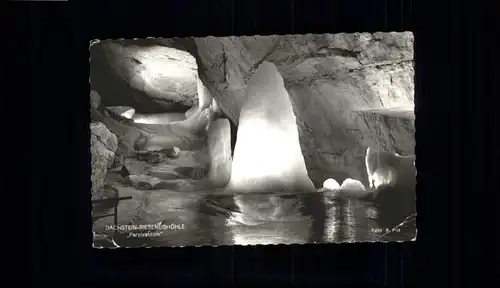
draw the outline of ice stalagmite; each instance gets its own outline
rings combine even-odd
[[[365,164],[368,177],[369,185],[372,188],[376,188],[383,184],[392,186],[396,185],[401,186],[409,186],[410,189],[414,188],[416,176],[416,169],[414,164],[415,156],[402,156],[388,152],[378,151],[372,148],[368,147],[366,151],[365,160]]]
[[[228,119],[218,119],[210,123],[208,132],[207,143],[208,151],[210,158],[209,178],[212,184],[216,187],[225,187],[229,181],[231,176],[231,166],[232,162],[231,151],[231,137],[230,124]]]
[[[289,191],[314,192],[315,188],[309,178],[299,142],[299,136],[294,112],[282,77],[273,63],[265,61],[258,68],[248,81],[246,89],[246,100],[241,109],[237,137],[233,159],[231,179],[227,187],[229,190],[241,192],[260,192]]]

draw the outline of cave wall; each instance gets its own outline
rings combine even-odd
[[[104,40],[92,45],[90,49],[90,81],[92,90],[98,91],[102,98],[103,106],[125,106],[132,107],[139,113],[185,112],[192,106],[198,105],[197,90],[197,66],[195,58],[188,52],[177,48],[173,39],[142,39],[138,40]]]
[[[301,145],[310,177],[317,187],[326,179],[332,177],[340,182],[349,177],[368,183],[364,163],[364,153],[368,146],[384,151],[393,152],[403,155],[413,155],[415,142],[414,133],[414,120],[358,111],[363,109],[414,106],[413,34],[409,32],[399,33],[374,33],[268,36],[209,37],[183,40],[184,49],[194,54],[197,59],[199,76],[213,95],[224,113],[237,125],[240,108],[244,102],[246,82],[261,62],[266,60],[274,63],[283,77],[297,117]]]

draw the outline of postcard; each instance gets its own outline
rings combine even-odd
[[[182,38],[101,39],[90,42],[90,116],[91,189],[94,248],[166,247],[412,241],[416,240],[416,179],[414,91],[414,38],[411,32],[380,32],[376,33],[358,33]]]

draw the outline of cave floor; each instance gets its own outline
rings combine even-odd
[[[199,151],[181,151],[176,159],[166,157],[160,162],[155,164],[132,157],[126,158],[123,164],[127,169],[131,176],[121,176],[122,166],[108,170],[106,182],[117,190],[120,197],[133,197],[129,200],[120,201],[118,208],[118,225],[127,228],[116,234],[107,227],[113,226],[113,217],[102,218],[94,222],[93,231],[101,235],[107,235],[109,239],[113,238],[118,246],[135,247],[252,244],[278,244],[309,243],[309,239],[289,237],[301,234],[312,226],[310,219],[305,217],[294,222],[286,222],[264,223],[258,226],[238,225],[228,228],[228,216],[231,212],[230,207],[221,203],[233,200],[234,195],[226,195],[207,202],[207,195],[214,195],[214,189],[211,189],[206,176],[208,156],[205,150]],[[376,209],[360,201],[333,201],[326,202],[325,242],[366,241],[377,241],[380,237],[377,224],[373,219],[377,217],[369,214],[377,214]],[[407,233],[389,233],[389,240],[410,240],[413,236]],[[95,243],[95,247],[104,247],[106,246]],[[140,226],[153,224],[157,227]]]

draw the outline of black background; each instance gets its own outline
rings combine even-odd
[[[25,269],[22,278],[37,286],[64,283],[65,287],[80,287],[99,283],[126,284],[147,288],[152,282],[163,283],[163,287],[191,285],[238,286],[282,283],[295,286],[332,285],[363,283],[388,286],[433,285],[458,287],[459,283],[483,287],[495,280],[487,280],[498,265],[485,240],[495,241],[496,231],[485,205],[495,203],[489,194],[494,156],[491,136],[498,123],[493,103],[484,98],[493,94],[494,79],[485,73],[485,67],[493,68],[498,58],[490,26],[480,25],[495,9],[480,6],[481,1],[359,1],[296,0],[240,1],[159,1],[154,5],[144,1],[117,1],[21,2],[8,4],[7,40],[1,46],[8,48],[6,76],[2,99],[5,132],[3,136],[5,170],[13,173],[2,181],[4,193],[14,200],[4,200],[4,207],[11,208],[3,222],[14,223],[14,233],[8,233],[7,253],[28,253],[28,258],[3,255],[5,260],[18,258]],[[91,248],[89,133],[89,43],[90,39],[246,35],[396,31],[413,30],[415,35],[416,107],[418,240],[414,243],[383,243],[206,247],[95,250]],[[15,222],[20,214],[25,215],[28,198],[32,215],[28,222]],[[28,239],[30,244],[19,244],[17,238]]]

